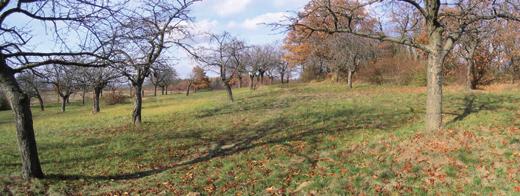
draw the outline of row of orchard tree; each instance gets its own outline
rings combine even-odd
[[[301,12],[295,17],[289,18],[289,24],[281,27],[289,26],[289,34],[286,41],[286,46],[290,52],[289,62],[306,66],[313,66],[315,72],[320,73],[332,71],[345,72],[350,76],[358,70],[361,63],[375,59],[373,53],[378,50],[377,46],[381,41],[402,46],[424,59],[426,66],[427,95],[426,108],[426,129],[432,131],[442,129],[442,101],[444,77],[448,62],[462,63],[468,65],[468,87],[475,88],[475,82],[479,77],[479,66],[496,61],[499,66],[508,67],[517,67],[518,53],[518,23],[520,19],[520,0],[496,0],[492,1],[470,0],[373,0],[362,1],[350,0],[311,0]],[[504,55],[500,58],[496,58],[498,51],[503,51]],[[516,73],[517,68],[511,68]]]
[[[72,93],[94,91],[93,112],[99,112],[99,98],[103,90],[108,84],[117,80],[128,80],[134,90],[134,108],[132,114],[132,122],[139,127],[141,123],[142,93],[144,83],[147,77],[156,88],[164,88],[175,76],[175,70],[168,64],[171,57],[165,54],[166,49],[175,47],[187,50],[190,37],[189,24],[193,20],[189,14],[192,6],[199,0],[183,0],[173,1],[159,0],[137,1],[104,1],[50,0],[34,1],[20,0],[0,1],[0,88],[9,102],[15,117],[18,144],[22,161],[22,177],[27,178],[44,178],[39,160],[30,105],[30,96],[42,100],[40,91],[43,85],[52,87],[62,100],[62,111]]]
[[[243,85],[244,77],[249,77],[249,89],[255,90],[258,83],[264,84],[268,78],[271,83],[275,78],[279,78],[281,83],[289,82],[291,70],[288,63],[283,60],[284,52],[281,47],[275,44],[267,45],[249,45],[244,41],[233,36],[227,32],[219,34],[210,34],[206,37],[208,44],[202,47],[196,48],[193,56],[199,63],[203,67],[218,74],[219,78],[222,82],[230,101],[234,101],[232,90],[233,83],[236,83],[240,89]]]
[[[109,66],[105,67],[80,67],[58,65],[48,65],[27,70],[17,74],[16,78],[23,92],[28,95],[29,99],[36,98],[39,103],[41,111],[45,111],[44,96],[44,92],[49,90],[56,93],[61,104],[61,111],[65,113],[66,107],[70,100],[70,97],[74,94],[80,94],[82,104],[85,105],[86,95],[92,91],[92,112],[96,113],[100,112],[101,97],[103,90],[110,86],[113,88],[121,88],[126,82],[121,72]],[[156,63],[151,68],[151,73],[148,77],[149,84],[153,85],[155,97],[159,87],[163,95],[167,92],[167,88],[176,82],[177,78],[176,70],[170,65],[162,63]]]
[[[100,112],[100,98],[106,86],[130,83],[134,102],[132,121],[136,127],[140,127],[142,122],[141,114],[145,81],[149,81],[154,87],[155,96],[159,87],[162,92],[177,79],[177,75],[171,63],[182,50],[188,52],[201,66],[194,68],[194,74],[190,76],[188,90],[193,83],[198,88],[206,88],[209,83],[205,70],[215,71],[228,93],[229,99],[233,100],[231,85],[237,83],[241,88],[243,77],[250,77],[251,88],[255,88],[254,79],[258,78],[262,84],[265,76],[273,80],[276,72],[282,79],[289,75],[287,64],[281,60],[282,52],[280,48],[275,46],[251,46],[227,33],[204,35],[208,42],[205,47],[195,48],[190,46],[193,41],[191,9],[199,0],[96,1],[57,0],[28,1],[22,0],[0,1],[0,89],[7,99],[15,117],[18,144],[22,162],[22,177],[27,178],[44,178],[39,159],[33,124],[31,108],[31,98],[37,98],[43,111],[44,109],[42,90],[52,88],[59,97],[63,113],[72,94],[80,93],[84,102],[86,93],[93,92],[93,113]],[[45,43],[50,46],[45,47],[40,43]]]

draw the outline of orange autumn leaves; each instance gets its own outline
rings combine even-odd
[[[344,28],[349,27],[358,31],[368,31],[372,30],[376,23],[377,20],[369,19],[366,11],[363,7],[359,7],[360,3],[354,0],[332,0],[330,1],[313,1],[309,3],[299,15],[304,16],[299,23],[312,27],[326,28],[332,30],[336,28]],[[310,30],[302,26],[294,26],[285,39],[283,47],[288,51],[283,58],[292,67],[303,64],[311,55],[323,56],[327,56],[333,48],[325,44],[326,40],[332,38],[331,34]],[[325,7],[327,3],[333,4],[334,12],[338,14],[337,16],[328,13]]]

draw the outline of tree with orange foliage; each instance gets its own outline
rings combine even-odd
[[[520,24],[518,23],[506,21],[499,26],[498,31],[496,38],[496,42],[499,42],[501,45],[501,49],[500,54],[501,58],[505,61],[505,68],[511,76],[511,83],[514,84],[516,80],[520,78]]]
[[[195,66],[192,71],[193,75],[193,86],[195,89],[195,90],[208,88],[210,84],[210,81],[204,69],[198,66]]]
[[[479,25],[479,27],[473,27],[474,31],[466,33],[455,47],[454,53],[460,55],[464,61],[466,68],[466,88],[471,91],[477,89],[478,85],[486,83],[485,79],[491,68],[493,62],[496,58],[496,46],[494,36],[496,32],[495,28],[489,23],[482,22],[474,25]]]

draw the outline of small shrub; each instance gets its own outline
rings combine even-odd
[[[129,97],[125,95],[124,95],[120,92],[112,92],[103,97],[103,100],[105,104],[109,105],[113,105],[125,103],[128,101]]]

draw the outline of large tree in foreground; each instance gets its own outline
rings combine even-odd
[[[141,126],[141,117],[143,93],[143,85],[146,79],[153,71],[153,66],[157,64],[166,49],[173,46],[183,46],[182,41],[189,37],[188,28],[187,24],[193,20],[189,15],[191,6],[199,0],[180,0],[176,1],[158,0],[152,0],[150,1],[143,1],[137,4],[135,10],[130,14],[126,14],[120,17],[117,35],[117,50],[113,57],[113,61],[119,62],[114,65],[120,72],[124,76],[129,80],[134,90],[134,108],[132,114],[132,121],[136,127]]]
[[[110,52],[109,43],[104,35],[106,26],[105,19],[110,17],[116,10],[108,1],[49,0],[6,0],[0,2],[0,89],[6,94],[14,114],[17,134],[17,140],[21,158],[22,168],[22,177],[26,179],[33,178],[43,178],[44,176],[39,160],[30,105],[30,99],[21,88],[16,78],[17,74],[27,70],[46,65],[54,65],[99,66],[97,59],[102,59]],[[44,47],[44,41],[54,41],[55,47]],[[82,57],[85,62],[76,62],[73,57]],[[68,44],[69,39],[76,40],[73,44]]]
[[[468,31],[474,31],[472,24],[484,21],[489,21],[501,19],[512,20],[518,20],[520,13],[520,2],[516,0],[497,0],[493,1],[483,0],[442,0],[370,0],[366,1],[342,0],[313,0],[308,3],[304,11],[300,12],[297,17],[293,19],[291,26],[293,30],[301,30],[311,34],[315,32],[336,33],[347,33],[366,38],[406,45],[419,50],[427,54],[427,90],[426,113],[426,129],[431,131],[441,129],[442,125],[442,94],[444,60],[457,41]],[[375,18],[387,16],[389,12],[400,13],[399,17],[395,17],[387,20],[374,29],[363,29],[364,24],[372,22]],[[412,15],[418,17],[403,17],[407,15]],[[390,31],[399,30],[397,34]],[[370,6],[370,11],[366,9]]]

